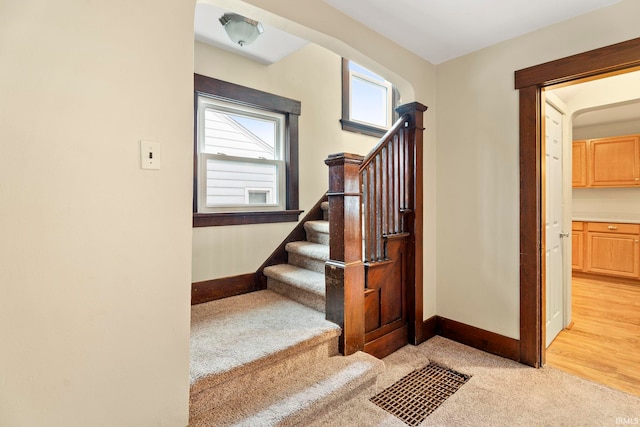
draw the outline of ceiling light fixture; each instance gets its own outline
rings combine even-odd
[[[234,42],[242,46],[251,44],[264,30],[262,24],[259,22],[234,13],[226,13],[218,19],[223,26],[229,37]]]

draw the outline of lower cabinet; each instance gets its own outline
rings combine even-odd
[[[580,228],[573,231],[573,267],[575,271],[580,271],[636,279],[640,278],[640,224],[592,222],[575,222],[571,229]]]
[[[585,250],[584,239],[584,222],[575,222],[575,220],[572,224],[572,269],[575,271],[584,271],[584,254]]]

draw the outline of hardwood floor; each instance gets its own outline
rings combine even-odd
[[[640,396],[640,284],[616,281],[615,278],[600,280],[590,278],[574,277],[572,283],[572,298],[573,326],[560,332],[546,352],[546,364],[556,368],[609,386],[636,395]]]

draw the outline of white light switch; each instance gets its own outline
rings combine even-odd
[[[160,169],[161,163],[161,147],[160,143],[156,142],[144,141],[140,141],[141,155],[141,169]]]

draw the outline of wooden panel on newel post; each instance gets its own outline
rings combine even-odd
[[[424,186],[423,182],[424,136],[424,113],[428,107],[418,102],[413,102],[399,106],[396,110],[400,116],[409,114],[409,125],[407,129],[410,141],[411,163],[404,169],[410,172],[411,186],[411,203],[409,207],[411,211],[405,218],[408,222],[406,231],[410,233],[407,267],[408,317],[409,330],[408,335],[410,342],[415,345],[419,344],[426,339],[421,335],[423,320],[423,256],[424,226],[423,222],[424,202],[423,198]]]
[[[364,157],[354,154],[340,153],[331,155],[324,161],[329,167],[329,188],[330,256],[325,265],[326,287],[326,319],[339,325],[342,329],[339,345],[340,354],[348,355],[364,349],[364,265],[362,259],[362,246],[361,201],[359,167],[362,163]]]

